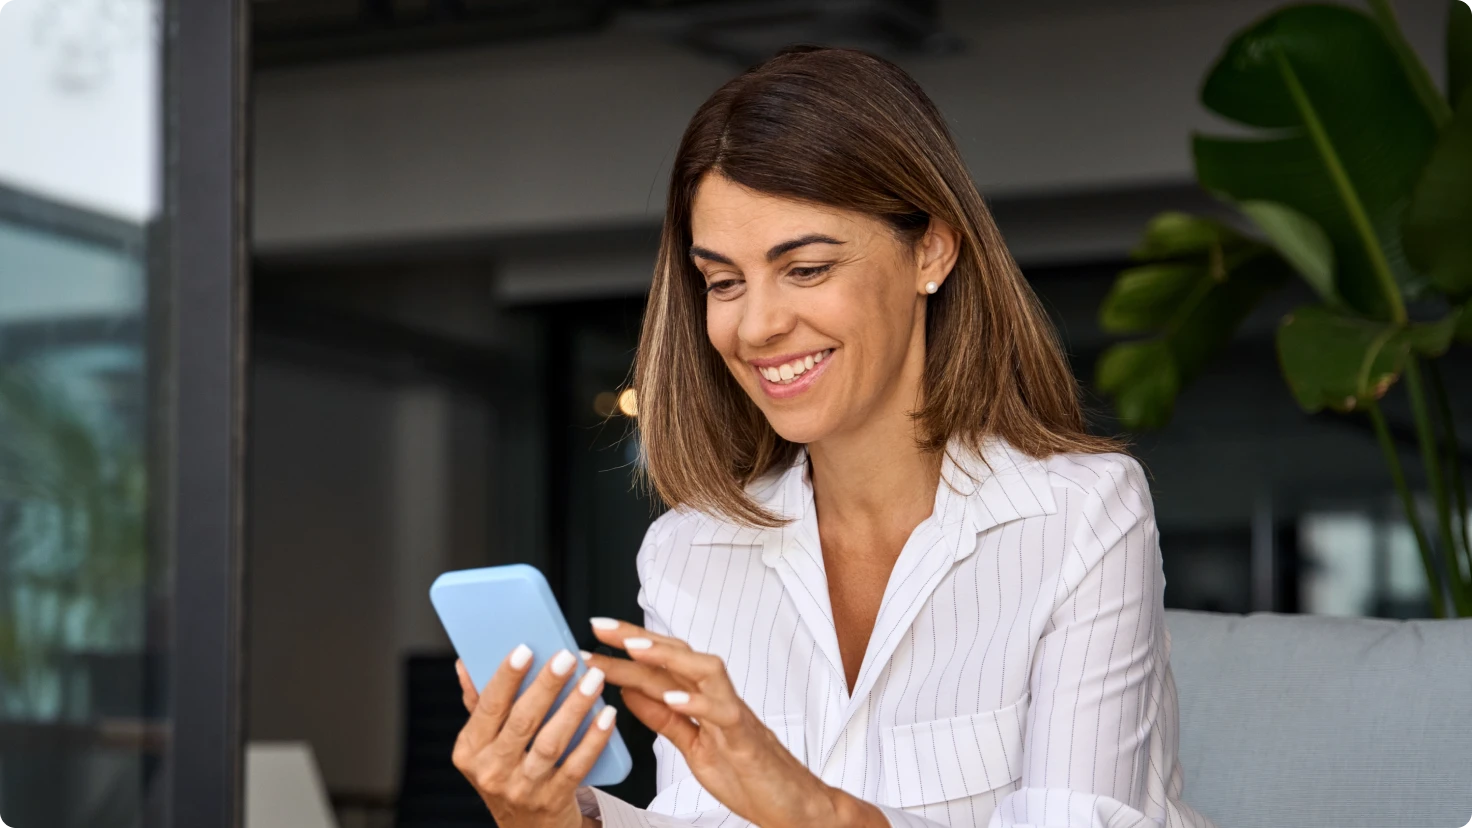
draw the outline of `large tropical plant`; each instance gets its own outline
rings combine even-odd
[[[1291,5],[1275,12],[1234,36],[1210,71],[1199,93],[1205,108],[1246,128],[1246,138],[1196,134],[1192,140],[1197,177],[1203,188],[1234,206],[1241,220],[1231,223],[1173,212],[1153,218],[1134,256],[1139,265],[1120,274],[1100,309],[1101,324],[1110,332],[1148,336],[1109,347],[1097,364],[1097,385],[1113,398],[1120,421],[1134,429],[1160,428],[1168,421],[1179,390],[1198,375],[1263,297],[1297,277],[1309,285],[1319,300],[1284,317],[1275,337],[1281,370],[1300,407],[1311,413],[1326,409],[1369,418],[1420,549],[1435,615],[1472,616],[1472,558],[1460,448],[1438,363],[1456,340],[1472,341],[1472,9],[1458,0],[1448,0],[1446,92],[1440,91],[1400,30],[1388,0],[1369,0],[1366,10],[1338,5]],[[1423,528],[1379,402],[1397,384],[1406,390],[1435,514],[1433,529]]]
[[[64,714],[61,687],[63,663],[77,652],[136,647],[146,563],[145,531],[146,498],[144,464],[134,436],[117,433],[57,381],[30,367],[4,366],[0,368],[0,719],[48,720]]]

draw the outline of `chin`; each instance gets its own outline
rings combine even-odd
[[[767,416],[768,422],[779,436],[790,442],[804,444],[818,442],[831,433],[834,427],[831,417],[816,413],[808,414],[800,412],[765,412]]]

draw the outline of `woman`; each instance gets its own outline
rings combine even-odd
[[[480,694],[460,672],[470,716],[454,756],[503,828],[588,825],[947,826],[1211,826],[1184,803],[1156,526],[1142,468],[1109,440],[1086,433],[1075,383],[1044,313],[1009,255],[934,105],[900,68],[857,51],[800,49],[785,53],[723,86],[693,117],[674,161],[662,241],[636,362],[640,435],[650,481],[671,510],[653,523],[638,556],[644,625],[593,618],[596,638],[630,658],[585,654],[590,673],[539,731],[577,657],[563,652],[514,700],[531,654],[514,653]],[[646,810],[577,784],[607,740],[614,713],[608,711],[557,766],[604,680],[622,687],[626,709],[657,732],[658,796]]]

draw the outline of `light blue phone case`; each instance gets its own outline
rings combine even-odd
[[[516,645],[524,643],[533,650],[533,662],[518,694],[525,691],[547,660],[564,648],[576,654],[579,648],[542,574],[531,565],[517,564],[442,573],[431,586],[430,598],[444,628],[476,687],[483,688]],[[601,786],[617,784],[630,773],[632,762],[628,750],[616,729],[583,784]],[[579,659],[573,678],[568,681],[552,710],[556,711],[587,669]],[[570,745],[579,744],[597,712],[605,706],[600,697],[582,723]]]

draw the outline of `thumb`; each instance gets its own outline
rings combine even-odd
[[[671,709],[660,700],[656,700],[633,688],[626,687],[621,690],[621,694],[625,708],[649,728],[668,739],[681,753],[687,755],[699,733],[699,727],[690,718]]]
[[[455,666],[462,693],[462,702],[468,712],[473,712],[478,705],[479,695],[474,686],[462,661],[457,659]]]

